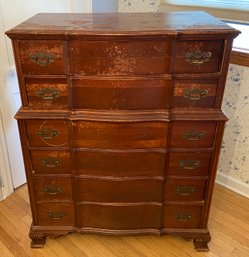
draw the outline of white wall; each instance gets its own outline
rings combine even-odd
[[[106,12],[117,12],[118,10],[119,3],[118,0],[93,0],[92,3],[92,9],[93,13]]]

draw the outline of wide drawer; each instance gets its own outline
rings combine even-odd
[[[63,146],[68,146],[69,137],[68,136],[68,125],[67,121],[53,120],[27,120],[26,123],[26,127],[28,140],[30,146],[52,146],[56,147]]]
[[[108,122],[96,122],[78,121],[73,122],[74,140],[74,146],[77,147],[106,148],[124,149],[139,148],[166,148],[167,122],[126,122],[122,123]]]
[[[195,179],[197,180],[191,179],[192,180],[182,179],[167,179],[165,185],[165,200],[168,201],[202,201],[204,198],[205,189],[206,185],[206,180],[201,180]]]
[[[32,165],[32,169],[34,174],[71,174],[71,169],[70,153],[69,151],[65,151],[43,150],[31,150],[30,153]]]
[[[45,226],[74,226],[75,224],[74,208],[73,203],[69,202],[49,202],[47,203],[39,203],[37,204],[38,212],[38,224],[34,224],[36,225]]]
[[[204,41],[196,40],[184,40],[177,43],[176,49],[175,72],[178,73],[204,73],[219,72],[221,66],[223,49],[224,44],[223,40],[208,40]]]
[[[77,179],[76,183],[77,191],[77,197],[78,201],[85,201],[108,202],[141,202],[150,201],[159,202],[161,201],[162,185],[163,181],[159,179],[146,178],[140,179],[136,179],[112,180],[105,178],[94,178],[96,179],[88,178],[83,179]]]
[[[70,177],[68,178],[57,178],[37,177],[33,179],[34,185],[34,191],[36,196],[36,200],[39,201],[60,200],[64,200],[64,201],[68,200],[72,200],[72,181]]]
[[[26,74],[65,74],[64,68],[63,52],[63,41],[49,40],[39,40],[34,41],[30,40],[23,40],[19,42],[20,60],[22,67],[22,72]]]
[[[215,132],[216,132],[216,128],[217,122],[195,121],[175,121],[172,125],[171,141],[170,145],[171,147],[180,148],[204,148],[213,147]]]
[[[216,96],[216,93],[218,82],[217,80],[175,80],[174,83],[174,90],[173,105],[172,103],[173,108],[214,108]]]
[[[100,109],[125,109],[129,110],[136,109],[164,109],[168,107],[169,103],[169,80],[146,78],[147,79],[140,78],[126,79],[122,78],[116,79],[82,79],[72,79],[72,86],[73,108]]]
[[[116,205],[110,205],[88,204],[79,205],[79,223],[80,227],[100,228],[104,229],[117,230],[142,229],[156,229],[160,228],[160,222],[161,206],[156,204],[152,205],[153,204],[133,205],[128,206]]]
[[[194,205],[174,204],[166,204],[164,208],[163,227],[168,228],[180,228],[187,229],[189,228],[196,229],[200,228],[200,226],[202,218],[202,214],[203,206],[201,205]]]
[[[204,176],[208,174],[210,163],[212,153],[210,152],[173,152],[169,153],[169,159],[168,168],[166,169],[167,175],[172,176],[178,175],[181,176]]]
[[[67,80],[63,78],[26,78],[25,83],[26,81],[26,87],[28,102],[28,106],[33,108],[48,109],[52,109],[52,108],[56,109],[67,108],[68,106],[68,91]]]
[[[149,74],[160,74],[169,73],[171,42],[167,40],[144,40],[102,41],[84,41],[79,39],[75,40],[69,41],[69,53],[71,73],[78,73],[86,75],[116,75]]]
[[[75,151],[74,166],[77,174],[82,175],[91,174],[89,175],[110,176],[122,177],[143,176],[164,176],[165,153],[159,152],[148,151],[144,152],[138,151],[131,152],[121,151],[90,151],[90,149],[83,151]]]

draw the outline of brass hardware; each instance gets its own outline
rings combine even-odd
[[[57,89],[51,88],[42,88],[37,90],[36,95],[44,100],[52,100],[59,97],[60,95],[59,91]]]
[[[45,128],[41,130],[39,130],[37,131],[37,135],[43,138],[44,139],[52,139],[59,136],[59,131],[56,130],[51,128]]]
[[[43,187],[43,192],[49,195],[56,195],[62,192],[63,192],[63,190],[61,186],[59,185],[48,185]]]
[[[178,194],[183,196],[187,196],[193,194],[195,191],[196,193],[197,187],[193,186],[183,185],[179,185],[181,186],[176,186],[174,189],[174,191]]]
[[[179,162],[179,166],[184,169],[191,170],[195,169],[200,167],[200,161],[198,160],[194,160],[188,159],[190,160],[180,160]]]
[[[65,215],[65,213],[63,212],[50,212],[49,210],[48,215],[48,217],[52,219],[62,219]]]
[[[192,219],[192,215],[191,214],[183,213],[179,213],[181,214],[176,214],[175,216],[177,220],[183,222],[188,221]]]
[[[194,89],[185,89],[183,93],[184,98],[187,98],[191,100],[192,101],[197,101],[207,96],[208,92],[208,90],[206,89],[200,89],[196,88]]]
[[[58,166],[62,165],[61,164],[61,161],[58,159],[53,158],[49,156],[50,157],[45,158],[47,159],[42,159],[40,162],[41,164],[47,167],[52,168]]]
[[[209,61],[211,56],[212,56],[212,53],[210,51],[206,52],[202,52],[201,50],[196,50],[198,51],[188,52],[186,53],[185,58],[186,62],[187,62],[194,65],[200,65],[205,63]]]
[[[41,52],[37,52],[39,53],[34,53],[30,54],[30,58],[32,62],[39,66],[44,67],[53,62],[54,62],[55,58],[55,54],[51,52],[49,53]]]
[[[205,138],[206,134],[206,131],[200,131],[193,130],[189,131],[184,131],[184,134],[183,132],[182,136],[185,140],[194,141],[195,141]]]

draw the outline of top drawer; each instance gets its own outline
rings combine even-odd
[[[69,42],[69,52],[71,73],[76,73],[84,75],[123,75],[156,74],[169,73],[171,44],[170,40],[150,40],[104,41],[84,41],[79,39]]]
[[[209,40],[205,41],[189,40],[181,41],[177,42],[176,50],[175,73],[205,73],[203,72],[209,73],[218,72],[220,69],[222,57],[223,49],[223,40]]]
[[[36,41],[27,40],[19,41],[20,60],[22,67],[22,72],[25,74],[64,74],[63,49],[63,41],[48,40],[46,41],[42,40]]]

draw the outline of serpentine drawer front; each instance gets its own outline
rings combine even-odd
[[[222,100],[232,42],[239,32],[213,17],[203,12],[181,12],[183,13],[89,14],[38,14],[6,33],[12,40],[18,75],[22,106],[15,116],[18,121],[28,184],[33,221],[30,229],[31,247],[43,247],[46,236],[58,236],[73,232],[120,235],[153,234],[157,235],[170,234],[194,239],[194,247],[199,251],[208,249],[207,245],[211,238],[207,228],[209,212],[218,159],[225,123],[227,119],[221,110]]]

